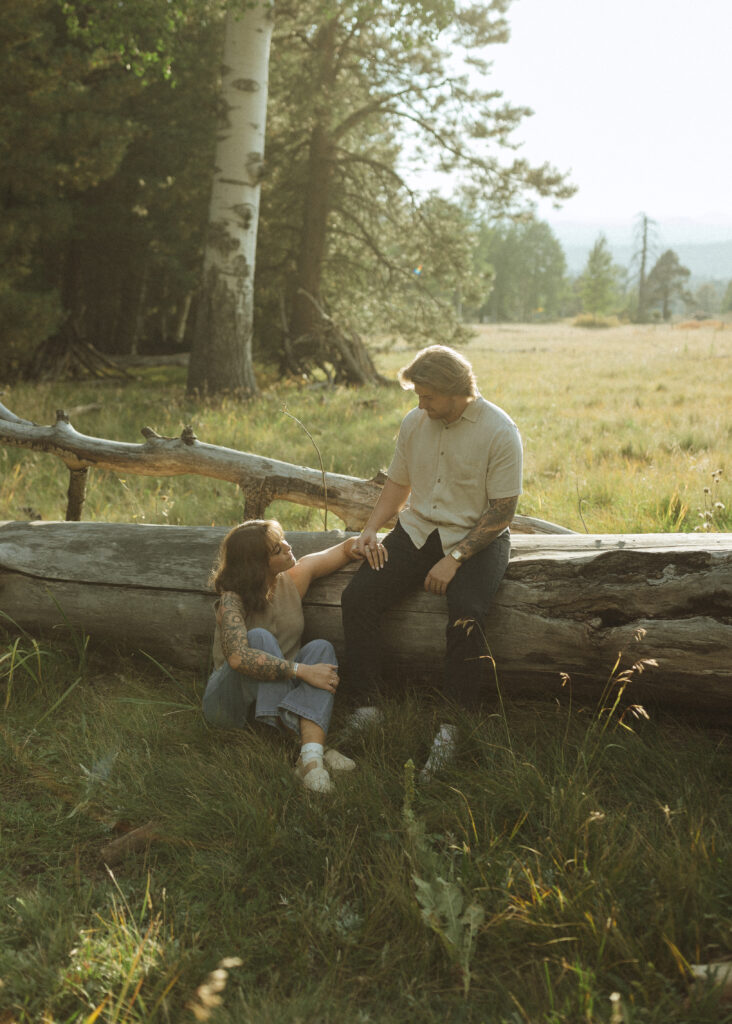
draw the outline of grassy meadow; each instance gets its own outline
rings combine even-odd
[[[729,531],[729,485],[724,473],[714,495],[705,495],[704,488],[713,486],[712,473],[726,467],[732,436],[732,323],[724,329],[703,327],[688,331],[664,326],[628,326],[590,331],[559,325],[480,326],[464,350],[474,365],[484,396],[507,409],[519,425],[525,444],[525,480],[519,511],[589,533],[692,531],[710,496],[727,507],[714,513],[714,527]],[[163,435],[176,435],[189,423],[200,440],[316,468],[320,465],[311,441],[285,410],[302,421],[318,445],[326,470],[367,478],[389,465],[399,422],[414,400],[398,388],[333,389],[300,386],[297,382],[265,386],[261,398],[248,406],[232,400],[202,405],[185,398],[183,369],[148,370],[137,385],[99,382],[21,385],[6,390],[1,400],[18,415],[45,424],[54,422],[56,408],[65,408],[78,432],[125,442],[141,442],[140,428],[148,424]],[[166,478],[124,477],[91,471],[84,518],[91,520],[234,524],[242,517],[242,500],[236,485],[192,477]],[[47,519],[64,518],[68,473],[58,458],[0,447],[0,518],[27,518],[29,508]],[[316,511],[278,503],[270,511],[292,529],[321,528],[323,515]],[[377,355],[378,367],[392,380],[411,352],[397,347]]]
[[[707,1024],[732,1022],[732,1008],[712,985],[692,985],[690,966],[732,956],[732,747],[728,732],[655,715],[649,721],[609,710],[511,702],[472,716],[451,709],[460,727],[458,759],[427,787],[413,781],[447,708],[415,680],[387,707],[385,725],[354,734],[337,707],[330,739],[359,765],[328,797],[306,796],[291,776],[295,748],[269,732],[214,732],[199,713],[205,679],[153,663],[138,652],[98,650],[79,633],[42,641],[8,630],[0,639],[0,1024],[105,1024],[210,1020],[214,1024]],[[522,430],[527,453],[520,511],[593,533],[728,529],[732,330],[622,327],[591,331],[543,326],[481,327],[467,347],[485,396],[508,409]],[[8,387],[0,400],[18,415],[46,424],[63,407],[80,433],[136,442],[143,424],[171,436],[190,423],[201,440],[317,467],[312,444],[285,409],[311,430],[327,469],[365,477],[388,465],[398,424],[413,400],[397,388],[352,391],[274,383],[254,402],[193,403],[185,398],[182,370],[147,370],[138,383],[70,383]],[[227,525],[241,518],[241,498],[235,486],[210,480],[134,478],[90,471],[85,519]],[[5,448],[0,449],[0,520],[64,516],[68,472],[54,456]],[[100,856],[105,844],[151,821],[152,841],[108,867]],[[276,503],[268,511],[291,529],[320,529],[322,512]],[[376,361],[389,377],[411,356],[407,350],[384,350]]]

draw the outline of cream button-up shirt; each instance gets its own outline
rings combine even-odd
[[[461,417],[451,424],[431,419],[426,412],[417,408],[409,412],[402,422],[393,459],[388,470],[388,477],[401,486],[409,486],[411,491],[408,505],[400,512],[399,521],[416,546],[421,547],[434,529],[438,529],[444,553],[449,554],[472,529],[488,507],[489,500],[517,496],[522,492],[522,442],[517,426],[502,409],[479,396],[467,405]]]

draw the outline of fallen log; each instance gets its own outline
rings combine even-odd
[[[553,698],[570,691],[576,699],[597,700],[621,651],[623,669],[652,658],[659,666],[636,670],[629,693],[632,700],[729,715],[732,706],[732,534],[566,535],[512,535],[512,560],[484,628],[504,694]],[[35,633],[67,629],[81,630],[93,639],[142,651],[173,665],[205,672],[209,666],[214,601],[206,582],[225,528],[89,523],[11,522],[0,524],[0,608],[19,628]],[[393,665],[417,679],[434,678],[441,661],[446,610],[445,600],[419,591],[392,609],[379,640]],[[339,597],[354,567],[349,567],[313,584],[305,600],[306,638],[328,636],[343,655]],[[335,544],[344,533],[287,533],[297,556]],[[563,672],[572,680],[562,691]]]
[[[302,505],[330,510],[342,519],[348,529],[361,530],[378,498],[386,478],[382,472],[370,480],[295,465],[255,454],[200,442],[189,426],[178,437],[163,437],[147,426],[142,428],[143,444],[133,444],[85,435],[76,431],[64,410],[58,410],[53,426],[41,426],[19,417],[0,403],[0,443],[35,451],[44,451],[59,457],[69,469],[70,479],[66,519],[76,521],[81,518],[86,474],[92,468],[156,477],[193,474],[235,483],[242,489],[245,505],[244,518],[260,518],[273,500],[284,500]],[[569,533],[564,527],[531,517],[516,515],[511,528],[518,532]]]

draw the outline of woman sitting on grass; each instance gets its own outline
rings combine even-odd
[[[253,707],[255,720],[299,735],[302,745],[295,773],[308,791],[329,792],[332,786],[328,770],[351,770],[355,763],[334,750],[323,751],[339,678],[336,658],[332,643],[318,639],[301,646],[304,623],[302,600],[311,582],[363,557],[353,552],[354,538],[296,561],[279,523],[274,520],[251,520],[232,529],[223,540],[210,582],[220,597],[216,604],[217,626],[214,647],[215,669],[208,682],[203,699],[204,717],[213,725],[228,728],[245,728]]]

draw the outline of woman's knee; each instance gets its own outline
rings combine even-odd
[[[317,664],[321,663],[338,665],[336,653],[332,643],[324,639],[315,639],[305,644],[297,655],[297,659],[307,664]]]
[[[247,641],[249,646],[254,649],[280,656],[279,651],[279,645],[273,634],[267,629],[260,627],[255,627],[247,631]]]

